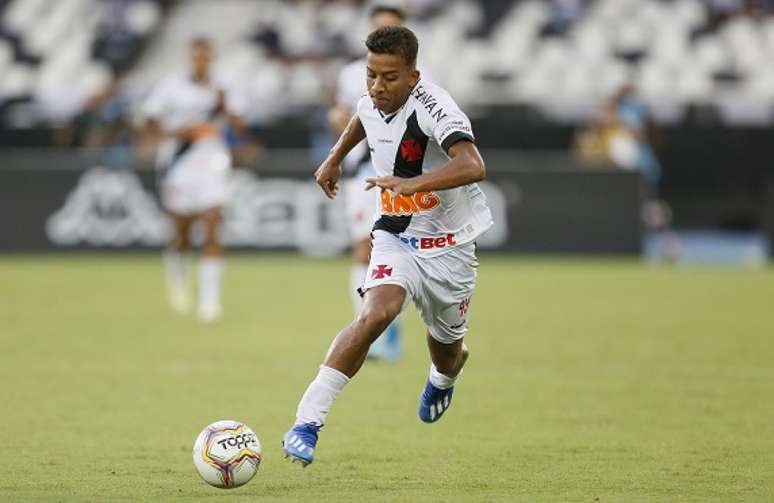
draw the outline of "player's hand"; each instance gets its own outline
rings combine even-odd
[[[316,170],[314,176],[316,181],[328,198],[334,199],[339,189],[338,182],[342,172],[341,165],[327,160]]]
[[[375,187],[379,187],[400,195],[409,196],[415,194],[417,191],[416,183],[414,179],[410,178],[404,178],[393,176],[387,176],[383,177],[366,178],[366,190],[370,190]]]

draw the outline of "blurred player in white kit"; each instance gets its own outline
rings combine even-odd
[[[144,126],[145,131],[160,138],[157,166],[161,173],[161,200],[174,223],[174,232],[164,256],[169,297],[173,310],[186,313],[191,307],[187,267],[184,254],[190,247],[191,228],[196,221],[201,222],[204,238],[199,263],[199,278],[198,317],[207,322],[218,320],[222,312],[221,299],[221,286],[224,263],[219,231],[222,218],[221,210],[228,198],[228,179],[231,168],[230,150],[223,139],[222,125],[226,120],[238,132],[245,128],[241,118],[246,104],[242,96],[219,81],[212,71],[214,52],[211,42],[205,38],[194,38],[190,45],[190,67],[188,72],[168,77],[156,86],[143,106]]]
[[[359,312],[363,302],[357,289],[363,284],[367,271],[371,248],[371,232],[378,206],[378,192],[364,190],[365,179],[375,175],[371,162],[367,141],[363,141],[345,158],[344,169],[352,176],[344,185],[344,196],[352,246],[353,262],[350,275],[350,292],[355,313]],[[336,104],[329,112],[328,116],[330,124],[337,134],[341,135],[355,111],[360,98],[367,93],[366,80],[366,58],[362,57],[346,65],[339,73],[336,94]],[[401,352],[401,319],[396,319],[387,328],[382,336],[370,347],[368,357],[392,361],[398,358]],[[386,26],[401,26],[405,20],[405,13],[398,8],[387,4],[378,4],[371,8],[369,18],[371,31]]]

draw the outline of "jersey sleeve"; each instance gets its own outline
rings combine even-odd
[[[426,112],[420,115],[424,120],[423,128],[447,154],[452,145],[462,140],[475,141],[470,120],[449,95],[445,93],[439,93],[434,104],[432,98],[427,100],[421,107]]]
[[[441,117],[438,121],[433,130],[433,135],[438,144],[447,154],[452,145],[462,140],[467,140],[471,142],[475,142],[470,121],[468,117],[462,112],[456,104],[452,102],[453,107],[445,111],[446,115]]]

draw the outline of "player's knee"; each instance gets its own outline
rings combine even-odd
[[[375,334],[377,335],[383,332],[395,316],[395,315],[385,308],[381,306],[370,306],[366,305],[358,316],[357,323],[363,328],[365,332],[372,335]]]

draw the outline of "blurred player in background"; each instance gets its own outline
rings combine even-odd
[[[367,94],[360,99],[355,113],[328,157],[314,175],[328,198],[336,197],[343,158],[367,137],[376,176],[366,179],[366,188],[380,190],[379,217],[373,228],[373,245],[366,280],[360,290],[365,298],[357,318],[335,338],[314,381],[309,385],[298,406],[294,425],[286,434],[283,441],[285,456],[306,466],[314,460],[318,434],[336,397],[362,366],[370,346],[413,299],[427,328],[427,342],[431,359],[428,379],[420,396],[418,415],[427,424],[439,420],[450,407],[454,388],[469,354],[463,339],[467,333],[470,304],[478,268],[474,241],[494,224],[485,196],[476,183],[485,177],[485,165],[475,144],[470,121],[445,90],[421,77],[416,65],[418,42],[411,30],[396,26],[379,28],[367,37]]]
[[[370,236],[378,203],[378,195],[376,191],[364,191],[365,179],[374,175],[367,143],[363,141],[348,154],[344,161],[344,170],[353,177],[344,184],[344,196],[352,246],[353,263],[350,275],[350,293],[355,313],[359,312],[362,305],[362,299],[357,290],[363,283],[367,270],[371,248]],[[339,135],[343,132],[354,112],[361,97],[367,93],[366,82],[366,57],[348,63],[340,72],[337,85],[336,103],[327,116],[332,127]],[[384,334],[371,345],[368,356],[376,359],[395,360],[401,355],[401,321],[397,319],[386,328]],[[372,7],[370,11],[370,26],[372,30],[385,26],[401,26],[405,20],[405,13],[396,7],[380,4]]]
[[[235,130],[244,131],[244,124],[241,118],[245,105],[241,96],[217,80],[212,71],[214,52],[211,42],[205,38],[196,38],[190,43],[190,72],[167,78],[158,84],[144,104],[145,131],[161,140],[156,163],[161,175],[161,200],[174,223],[174,234],[164,255],[169,296],[172,308],[179,312],[187,312],[191,306],[188,277],[184,254],[190,247],[191,230],[194,222],[199,221],[203,227],[204,238],[199,265],[199,281],[198,316],[204,321],[215,321],[221,314],[221,284],[224,265],[219,229],[222,218],[221,209],[228,197],[227,186],[231,165],[230,152],[222,137],[221,125],[226,120]]]

